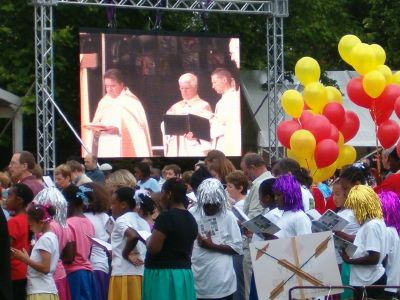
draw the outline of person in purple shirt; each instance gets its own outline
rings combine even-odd
[[[35,176],[33,175],[31,170],[33,170],[36,164],[33,154],[27,151],[18,152],[14,153],[12,157],[8,168],[10,173],[13,180],[18,183],[22,183],[28,186],[32,191],[35,197],[44,187],[43,184],[39,182]]]

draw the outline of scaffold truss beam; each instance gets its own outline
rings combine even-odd
[[[279,146],[276,134],[277,123],[283,118],[283,111],[279,104],[279,100],[283,87],[284,64],[283,51],[283,18],[288,17],[288,0],[216,0],[212,1],[208,0],[32,0],[35,12],[35,58],[37,133],[37,153],[38,162],[42,164],[45,174],[53,171],[55,167],[55,145],[54,86],[53,66],[54,62],[53,51],[53,7],[61,4],[139,9],[185,12],[213,12],[233,14],[265,15],[267,20],[267,48],[268,64],[267,68],[268,80],[269,135],[269,145],[268,149],[270,161],[283,157],[283,148]]]
[[[225,13],[248,14],[275,15],[279,14],[283,15],[287,15],[287,7],[282,11],[277,10],[273,3],[276,1],[260,0],[249,1],[239,0],[218,0],[214,1],[196,0],[114,0],[110,1],[106,0],[53,0],[54,5],[61,4],[84,5],[88,6],[92,5],[105,7],[110,6],[120,8],[147,9],[172,11],[201,12],[216,12]]]

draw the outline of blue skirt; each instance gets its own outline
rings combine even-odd
[[[146,268],[144,272],[142,300],[196,300],[196,295],[194,287],[194,283],[193,274],[191,269],[148,269]]]
[[[71,300],[95,300],[99,299],[96,282],[94,274],[92,271],[84,270],[78,270],[67,275],[68,283],[69,283]]]

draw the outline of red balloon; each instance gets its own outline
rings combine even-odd
[[[374,110],[371,109],[370,112],[371,117],[373,120],[378,126],[389,119],[393,112],[393,110],[388,110],[390,111],[380,109],[376,106],[377,108]]]
[[[392,84],[389,84],[385,89],[381,95],[373,101],[370,111],[371,116],[375,122],[379,125],[385,121],[389,119],[393,112],[396,100],[400,95],[400,86]]]
[[[330,139],[324,139],[319,142],[316,146],[316,148],[314,154],[315,161],[318,168],[322,168],[326,167],[330,165],[336,161],[339,155],[339,147],[336,142]]]
[[[400,157],[400,141],[397,145],[396,149],[397,151],[398,156]]]
[[[400,97],[398,97],[395,102],[394,109],[395,112],[398,118],[400,118]]]
[[[346,90],[347,90],[347,94],[351,101],[358,105],[366,108],[370,108],[372,104],[373,98],[372,98],[364,91],[362,83],[362,77],[358,77],[350,80],[347,85]]]
[[[394,121],[392,120],[388,120],[384,122],[378,127],[377,135],[378,139],[381,143],[382,147],[386,149],[392,147],[398,141],[400,134],[400,128],[398,124]]]
[[[293,120],[285,120],[287,121],[283,121],[278,125],[277,132],[277,136],[280,143],[285,147],[289,149],[290,149],[290,138],[295,131],[302,128],[301,127],[301,126],[297,121]]]
[[[315,138],[317,143],[322,140],[325,139],[329,138],[330,134],[331,127],[331,123],[329,121],[325,116],[321,115],[317,115],[301,126],[305,129],[308,130],[313,134]]]
[[[360,122],[358,116],[352,111],[346,111],[345,114],[345,120],[343,124],[339,130],[340,130],[344,138],[344,142],[346,142],[350,140],[356,135],[358,131],[360,126]]]
[[[304,127],[306,123],[307,124],[310,120],[311,121],[314,116],[314,114],[309,110],[304,109],[304,110],[301,115],[299,119],[302,126]]]
[[[339,131],[335,125],[331,124],[331,128],[329,138],[330,139],[336,142],[338,142],[339,138]]]
[[[323,110],[323,115],[327,117],[332,124],[339,128],[342,126],[345,119],[345,111],[342,105],[338,103],[334,102],[326,104]]]

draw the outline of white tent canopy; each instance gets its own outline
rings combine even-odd
[[[13,152],[21,151],[23,147],[23,125],[22,112],[19,108],[21,105],[21,101],[19,97],[7,91],[0,88],[0,118],[12,119],[13,135]]]
[[[360,128],[356,136],[350,141],[347,144],[359,147],[372,147],[376,145],[375,132],[375,124],[372,119],[368,110],[359,106],[358,106],[348,99],[346,89],[347,83],[354,77],[360,76],[354,71],[327,71],[327,75],[330,79],[335,80],[337,85],[344,96],[343,99],[343,105],[346,110],[350,110],[356,113],[360,120]],[[256,70],[248,71],[243,70],[241,73],[241,85],[243,93],[253,114],[265,97],[267,92],[262,89],[262,85],[267,81],[267,75],[265,71]],[[260,129],[258,141],[258,146],[263,147],[268,147],[268,106],[266,101],[262,106],[255,118]],[[293,83],[286,82],[287,89],[293,89],[302,90],[302,86],[295,77]],[[395,114],[390,118],[399,122],[399,120]]]

